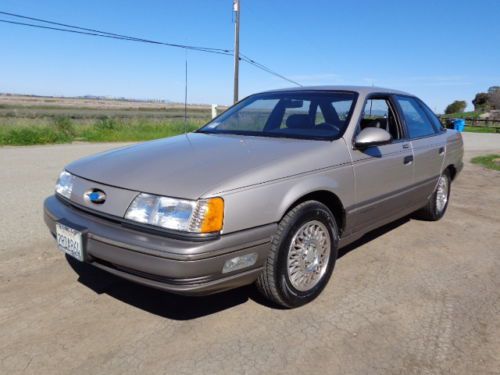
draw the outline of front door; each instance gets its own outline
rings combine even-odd
[[[388,96],[378,96],[369,98],[366,102],[359,126],[359,131],[368,127],[380,127],[390,132],[394,140],[389,145],[375,146],[362,150],[355,149],[351,151],[354,171],[356,204],[350,212],[353,218],[352,232],[374,228],[382,221],[398,213],[408,204],[407,193],[413,182],[413,153],[410,142],[406,139],[400,122],[394,109],[395,105]]]

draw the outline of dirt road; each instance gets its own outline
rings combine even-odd
[[[362,240],[342,251],[331,281],[322,295],[313,303],[295,310],[279,310],[266,306],[252,287],[204,298],[192,299],[167,294],[130,283],[84,265],[70,262],[58,251],[42,220],[42,201],[52,190],[58,172],[70,160],[117,145],[66,145],[0,149],[1,208],[0,213],[0,374],[7,374],[236,374],[285,374],[303,373],[338,374],[500,374],[500,173],[469,164],[470,157],[488,150],[500,152],[500,135],[466,135],[467,161],[464,170],[452,187],[451,205],[444,219],[436,223],[404,219],[368,235]]]

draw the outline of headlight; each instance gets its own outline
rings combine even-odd
[[[134,200],[128,209],[125,215],[126,219],[142,223],[161,227],[174,230],[196,233],[206,233],[217,232],[221,230],[223,225],[224,202],[222,198],[213,198],[196,201],[178,199],[141,193]]]
[[[56,184],[55,191],[59,194],[69,199],[70,199],[71,194],[73,186],[74,178],[71,174],[63,170],[60,174]]]

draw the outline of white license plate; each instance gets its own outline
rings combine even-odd
[[[84,259],[83,252],[83,248],[82,233],[72,228],[66,226],[56,222],[56,232],[57,244],[60,250],[64,251],[67,254],[81,261],[85,260]]]

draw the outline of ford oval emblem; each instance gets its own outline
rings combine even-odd
[[[106,196],[105,192],[99,189],[92,189],[88,191],[84,194],[85,201],[86,200],[95,204],[103,204],[106,200]]]

